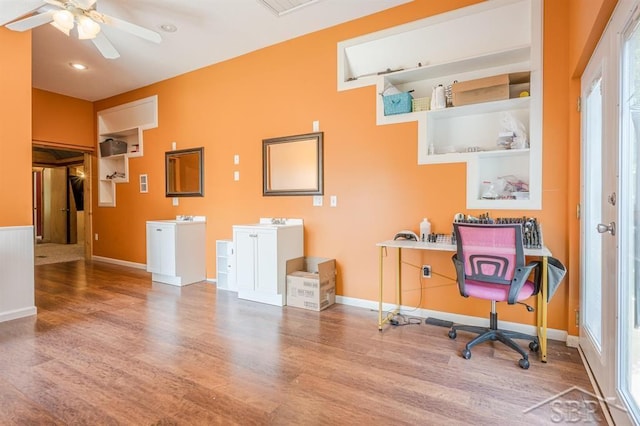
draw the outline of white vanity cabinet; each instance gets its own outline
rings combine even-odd
[[[235,252],[236,282],[239,298],[283,307],[286,303],[286,263],[289,259],[303,257],[303,223],[301,219],[287,219],[284,224],[273,224],[270,219],[261,219],[261,223],[246,225],[233,225],[233,237]]]
[[[147,271],[152,273],[152,280],[158,282],[179,286],[182,286],[205,280],[206,276],[205,249],[205,221],[195,221],[160,220],[158,221],[148,221],[146,225],[147,249]]]

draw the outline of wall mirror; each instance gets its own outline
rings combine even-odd
[[[204,147],[165,152],[165,161],[166,197],[192,197],[204,195],[203,186],[203,155]]]
[[[267,139],[263,139],[263,195],[267,196],[284,195],[323,195],[323,131],[305,134]]]

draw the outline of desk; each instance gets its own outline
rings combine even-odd
[[[379,305],[378,324],[379,330],[382,330],[382,326],[398,313],[401,305],[402,297],[401,293],[402,281],[401,271],[402,257],[402,249],[425,250],[445,252],[457,252],[457,246],[453,244],[421,242],[406,240],[387,240],[376,244],[379,249]],[[525,256],[531,256],[540,257],[542,261],[542,279],[541,288],[537,296],[537,331],[540,345],[541,361],[547,363],[547,339],[548,277],[547,273],[548,265],[548,257],[552,255],[548,248],[543,246],[541,249],[524,249]],[[397,307],[384,318],[383,317],[383,255],[386,248],[397,248],[396,279],[396,293]]]

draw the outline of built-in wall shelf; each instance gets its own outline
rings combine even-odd
[[[130,178],[129,171],[129,159],[143,156],[143,130],[158,127],[157,96],[152,96],[140,100],[104,110],[98,112],[98,205],[102,207],[116,207],[116,184],[128,183]],[[117,141],[117,150],[102,152],[100,144],[111,139]]]
[[[424,165],[463,162],[467,164],[467,209],[541,209],[542,135],[542,0],[495,0],[484,2],[403,25],[338,43],[338,91],[376,85],[376,121],[378,125],[392,125],[397,123],[418,122],[417,162]],[[440,109],[385,115],[382,95],[390,86],[401,92],[411,92],[414,98],[430,98],[433,87],[506,74],[522,73],[529,78],[524,90],[520,84],[509,84],[509,94],[502,100],[477,103]],[[506,176],[513,176],[528,184],[528,194],[515,194],[509,199],[483,199],[486,183],[495,181]],[[526,131],[527,143],[524,149],[503,149],[498,143],[498,135],[504,131],[505,117],[513,117]]]

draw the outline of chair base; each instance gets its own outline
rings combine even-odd
[[[491,312],[490,327],[482,327],[466,325],[456,325],[452,326],[449,332],[449,338],[456,339],[458,330],[470,332],[478,334],[478,336],[466,344],[462,354],[465,359],[469,359],[471,355],[470,351],[473,346],[486,341],[499,341],[520,354],[522,358],[519,362],[520,367],[527,369],[529,366],[528,355],[523,348],[518,345],[513,339],[530,340],[529,349],[535,352],[539,349],[539,342],[538,337],[519,332],[497,329],[497,313]]]

